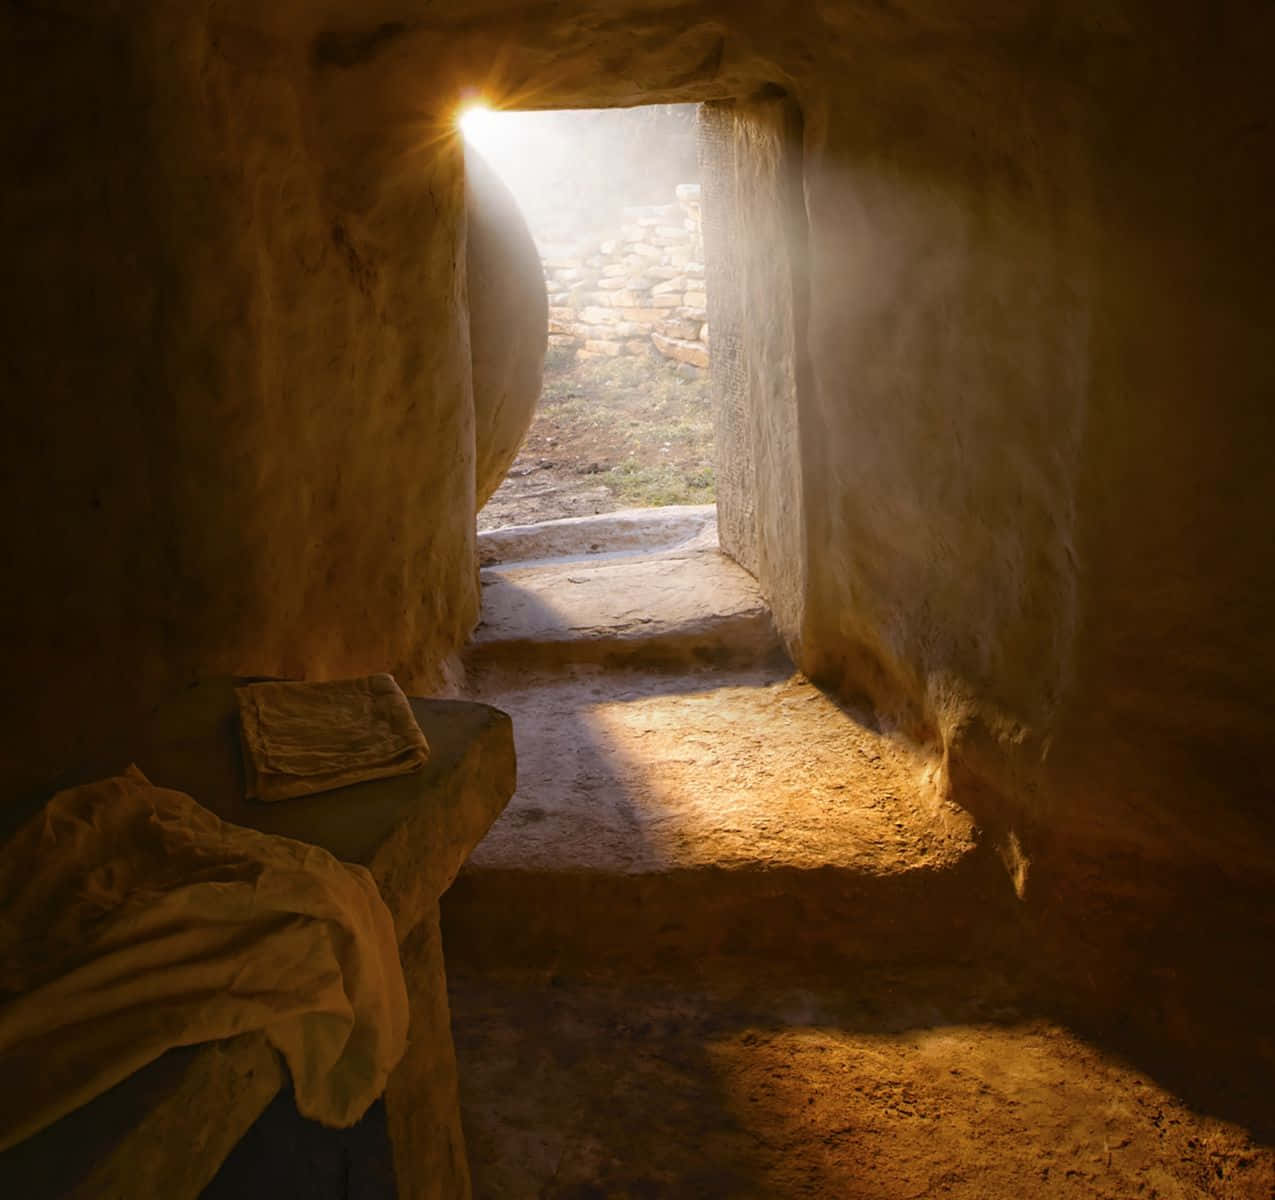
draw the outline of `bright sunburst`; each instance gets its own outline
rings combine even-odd
[[[459,128],[467,139],[476,143],[482,140],[483,136],[490,133],[497,119],[496,115],[486,103],[479,101],[473,101],[466,104],[461,108],[458,119]]]

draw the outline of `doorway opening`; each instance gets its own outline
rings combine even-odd
[[[711,352],[697,140],[697,104],[679,104],[620,109],[497,112],[474,105],[463,114],[460,124],[470,148],[477,151],[514,196],[540,254],[548,303],[548,346],[540,402],[525,441],[502,484],[477,516],[479,531],[640,508],[712,505],[716,499],[712,403],[708,370]]]

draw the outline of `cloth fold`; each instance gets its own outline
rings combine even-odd
[[[15,1144],[100,1094],[172,1048],[261,1030],[288,1063],[300,1112],[327,1125],[352,1125],[380,1093],[406,1046],[408,1004],[392,919],[367,869],[339,862],[321,848],[227,824],[183,793],[152,786],[135,766],[120,776],[60,792],[0,850],[0,1080],[0,1151]]]
[[[248,797],[264,801],[276,801],[418,770],[429,758],[429,746],[416,721],[406,697],[390,674],[378,674],[355,679],[320,682],[268,682],[236,688],[243,740]]]

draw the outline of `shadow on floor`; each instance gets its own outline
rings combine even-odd
[[[1043,1014],[1010,973],[988,968],[864,970],[840,985],[781,977],[712,979],[455,971],[451,987],[465,1116],[477,1197],[836,1197],[840,1200],[896,1200],[927,1195],[979,1198],[1054,1196],[1120,1199],[1131,1195],[1266,1197],[1275,1185],[1275,1154],[1241,1129],[1195,1112],[1153,1076]]]

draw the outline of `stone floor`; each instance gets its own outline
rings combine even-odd
[[[802,984],[759,965],[753,979],[669,979],[616,970],[586,976],[449,967],[464,1120],[477,1198],[713,1198],[808,1197],[824,1200],[1110,1198],[1268,1200],[1275,1188],[1275,1156],[1241,1127],[1191,1110],[1169,1087],[1032,1006],[1003,974],[984,968],[867,968],[837,987]]]
[[[466,654],[471,673],[494,666],[512,666],[514,678],[524,680],[528,665],[559,668],[583,664],[632,662],[643,667],[677,668],[695,664],[762,663],[774,657],[780,647],[768,611],[753,578],[716,548],[715,521],[701,509],[690,509],[699,519],[622,520],[623,514],[553,522],[480,536],[480,558],[501,558],[482,569],[482,618]],[[475,690],[487,690],[498,684],[475,684]],[[535,554],[533,560],[506,557]]]
[[[967,815],[938,796],[933,759],[796,676],[780,654],[753,581],[712,547],[712,525],[672,512],[643,527],[622,520],[622,543],[594,519],[485,536],[484,623],[470,655],[469,694],[513,715],[519,763],[518,792],[444,899],[443,924],[466,1127],[476,1196],[495,1197],[1270,1197],[1275,1194],[1275,1155],[1240,1125],[1196,1112],[1108,1045],[1073,1031],[1066,1015],[1015,972],[1014,894],[1004,870]]]

